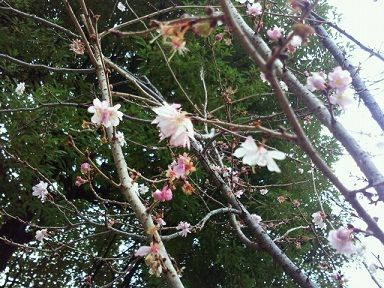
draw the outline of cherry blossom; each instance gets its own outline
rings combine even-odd
[[[244,193],[244,191],[243,190],[239,190],[234,193],[237,198],[241,198],[241,197]]]
[[[257,165],[263,167],[267,166],[268,170],[272,172],[276,172],[280,173],[281,171],[274,160],[281,160],[285,159],[285,155],[283,152],[275,150],[268,151],[262,146],[257,146],[254,140],[251,136],[248,136],[244,142],[240,145],[241,147],[236,149],[233,155],[238,158],[242,158],[243,165],[244,164],[252,166]]]
[[[328,239],[330,245],[335,249],[337,253],[348,255],[352,254],[356,252],[356,248],[354,245],[352,235],[352,230],[349,229],[344,227],[340,227],[339,229],[330,231],[327,239]]]
[[[186,42],[183,37],[171,37],[171,41],[170,42],[166,42],[170,45],[171,45],[172,50],[175,54],[176,51],[179,55],[184,55],[185,53],[189,51],[189,50],[186,46]]]
[[[352,80],[350,74],[347,70],[343,70],[340,66],[336,66],[333,71],[328,74],[329,84],[329,86],[336,89],[337,90],[337,94],[339,94],[346,90],[349,84],[351,84]]]
[[[117,110],[121,107],[120,103],[112,107],[111,108],[106,100],[105,100],[101,102],[101,101],[97,98],[93,100],[93,106],[88,107],[88,112],[90,113],[94,113],[94,114],[91,119],[92,123],[99,124],[97,125],[102,125],[107,128],[112,126],[113,127],[117,126],[122,119],[123,113]]]
[[[255,17],[262,14],[262,8],[261,4],[257,2],[258,3],[250,4],[252,5],[248,4],[247,5],[247,14],[251,16]]]
[[[153,243],[153,242],[149,245],[151,246],[142,246],[135,252],[135,256],[138,257],[143,257],[151,253],[152,254],[159,254],[160,250],[159,244],[157,243]]]
[[[41,181],[36,185],[32,187],[33,191],[32,195],[35,196],[36,196],[42,200],[40,201],[44,203],[46,199],[48,194],[49,194],[47,190],[48,184],[48,183]]]
[[[324,216],[323,212],[319,211],[312,214],[312,221],[315,225],[316,226],[321,229],[325,229],[327,225],[326,224],[324,221]]]
[[[310,74],[313,74],[307,78],[307,82],[306,87],[312,92],[318,90],[325,90],[326,88],[326,79],[327,75],[322,72],[315,72]]]
[[[74,52],[75,54],[79,55],[83,55],[85,50],[85,47],[83,42],[79,39],[74,39],[70,45],[70,50]]]
[[[193,163],[186,153],[182,154],[184,155],[179,155],[177,161],[173,161],[169,168],[168,168],[166,176],[170,178],[171,179],[181,179],[179,178],[185,179],[190,173],[195,171],[196,170],[194,166],[193,167]]]
[[[270,191],[266,188],[262,188],[264,189],[260,189],[260,191],[259,191],[261,195],[265,195]]]
[[[146,185],[142,184],[139,184],[138,188],[138,192],[143,195],[144,194],[146,194],[149,190],[149,189]]]
[[[123,3],[119,2],[118,1],[117,8],[122,12],[123,12],[127,9],[126,8]]]
[[[83,174],[87,174],[91,169],[90,164],[86,162],[85,162],[81,164],[80,169],[81,173]]]
[[[35,239],[41,243],[43,244],[44,243],[44,239],[46,239],[48,235],[48,233],[47,229],[40,229],[42,230],[37,230],[36,232]]]
[[[84,184],[88,182],[87,180],[82,178],[81,176],[77,176],[75,182],[75,186],[79,187]]]
[[[354,97],[354,90],[348,88],[340,93],[337,93],[330,95],[329,99],[331,104],[340,106],[345,110],[349,104],[353,103]]]
[[[182,187],[182,191],[187,195],[192,195],[195,189],[193,187],[188,181],[185,181]]]
[[[297,35],[294,35],[290,41],[289,45],[290,45],[295,48],[299,48],[297,47],[301,46],[302,42],[303,41],[301,37]]]
[[[169,185],[165,185],[162,189],[163,190],[156,190],[152,195],[155,200],[163,202],[165,201],[169,201],[172,199],[173,195],[171,189],[167,186]]]
[[[124,134],[124,133],[119,131],[115,133],[115,137],[118,142],[119,142],[120,146],[125,146],[127,143],[125,139]]]
[[[181,236],[183,237],[187,237],[187,234],[192,232],[191,231],[189,228],[190,228],[190,224],[187,222],[185,222],[181,221],[176,228],[177,230],[181,230],[180,233]]]
[[[268,30],[267,31],[267,35],[271,41],[275,41],[282,37],[282,35],[283,29],[279,27],[275,26],[274,27]]]
[[[154,219],[154,220],[157,225],[164,226],[166,225],[166,222],[162,219],[164,218],[159,217],[157,218]]]
[[[20,82],[19,84],[18,82],[16,89],[15,88],[15,93],[20,96],[24,93],[25,89],[25,84],[24,82]]]
[[[190,148],[190,139],[194,139],[193,125],[191,121],[186,112],[182,112],[179,104],[173,104],[169,105],[168,103],[164,102],[162,106],[151,109],[158,115],[153,122],[152,120],[152,124],[158,124],[157,126],[160,130],[160,140],[170,137],[170,145],[176,147],[181,146]]]
[[[260,216],[256,214],[251,214],[252,219],[258,224],[260,224],[260,223],[262,220],[261,216]]]

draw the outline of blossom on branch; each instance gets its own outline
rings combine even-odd
[[[252,219],[257,223],[255,224],[260,224],[262,220],[261,216],[260,216],[256,214],[251,214]]]
[[[161,189],[163,190],[159,190],[157,189],[152,195],[155,200],[163,202],[165,201],[169,201],[172,199],[173,195],[171,190],[168,185],[166,185]]]
[[[123,12],[127,9],[126,8],[123,3],[119,2],[118,1],[117,8],[122,12]]]
[[[268,30],[267,31],[267,35],[271,41],[275,41],[282,37],[282,30],[283,32],[282,28],[275,26],[274,27]]]
[[[79,55],[83,55],[85,50],[85,47],[83,42],[79,39],[74,39],[70,45],[70,50],[72,50],[75,54]]]
[[[166,176],[170,178],[171,179],[184,179],[192,172],[196,171],[196,169],[193,164],[193,163],[188,155],[189,154],[184,153],[183,155],[179,155],[177,161],[173,161],[171,165],[169,167],[167,171]]]
[[[80,169],[81,173],[85,175],[89,172],[90,172],[91,168],[89,163],[85,162],[81,164]]]
[[[120,103],[112,107],[110,107],[108,101],[105,100],[101,102],[101,101],[97,98],[93,100],[93,106],[88,107],[88,112],[90,113],[94,113],[94,114],[91,119],[92,123],[94,123],[98,125],[102,125],[107,128],[113,126],[111,127],[116,127],[122,119],[123,115],[123,113],[117,110],[121,107]]]
[[[191,233],[190,226],[191,225],[187,222],[185,222],[181,221],[176,228],[177,230],[181,230],[180,233],[181,236],[183,237],[187,237],[188,233]]]
[[[261,188],[263,189],[259,189],[261,190],[259,191],[261,195],[265,195],[270,191],[266,188]]]
[[[353,102],[354,96],[354,92],[353,90],[348,88],[340,93],[336,93],[329,96],[330,103],[334,105],[338,105],[340,106],[345,110],[347,106],[351,104]]]
[[[247,4],[247,14],[251,16],[255,17],[262,14],[262,8],[261,4],[257,2],[258,3],[251,4]]]
[[[337,253],[348,255],[352,254],[356,252],[356,248],[354,245],[352,235],[352,230],[349,229],[344,227],[340,227],[339,229],[330,231],[327,239],[328,239],[330,245],[335,249]]]
[[[160,250],[158,243],[153,243],[153,242],[149,245],[151,246],[142,246],[135,252],[135,256],[138,257],[143,257],[151,253],[154,254],[159,254]]]
[[[84,184],[88,182],[87,180],[82,178],[81,176],[77,176],[75,182],[75,186],[79,187]]]
[[[348,85],[352,83],[352,79],[349,72],[350,71],[344,70],[339,66],[337,66],[333,71],[328,74],[329,84],[330,87],[336,89],[337,94],[339,94],[343,92],[347,89]]]
[[[157,126],[160,130],[160,141],[166,138],[170,137],[170,145],[177,147],[186,147],[190,148],[190,138],[194,140],[194,134],[193,125],[191,121],[186,112],[182,112],[179,108],[182,106],[179,104],[173,104],[169,105],[168,103],[164,102],[162,106],[151,109],[158,115],[152,122],[152,124],[157,124]]]
[[[43,244],[44,243],[44,239],[46,239],[48,235],[47,229],[43,229],[41,230],[37,230],[35,235],[35,239],[41,243]]]
[[[315,72],[310,74],[313,74],[307,78],[307,82],[306,87],[312,92],[318,90],[325,90],[326,88],[326,79],[327,75],[322,72]]]
[[[20,82],[19,84],[18,82],[16,89],[15,88],[15,93],[20,96],[24,93],[25,89],[25,84],[24,82]]]
[[[320,211],[317,212],[312,214],[312,221],[315,225],[316,226],[321,229],[325,229],[327,225],[326,224],[324,221],[325,215]]]
[[[236,149],[233,155],[238,158],[242,158],[242,162],[247,165],[253,166],[256,165],[263,167],[267,166],[268,170],[272,172],[276,172],[280,173],[281,171],[274,160],[274,159],[279,160],[285,160],[285,155],[283,152],[275,150],[268,151],[261,145],[257,146],[254,140],[251,136],[248,136],[244,142],[239,146],[242,146]]]
[[[32,187],[33,191],[32,195],[35,196],[36,196],[41,199],[41,202],[44,203],[46,199],[48,194],[49,194],[47,189],[48,185],[48,183],[41,181],[39,183]]]

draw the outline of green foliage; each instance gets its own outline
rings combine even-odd
[[[19,249],[8,261],[7,277],[17,279],[18,287],[82,287],[86,276],[92,274],[95,285],[100,286],[112,281],[117,275],[107,262],[98,262],[97,257],[126,257],[115,263],[114,269],[125,269],[133,252],[141,245],[130,237],[115,234],[103,225],[89,225],[69,226],[68,220],[74,223],[84,222],[74,208],[99,223],[103,223],[103,212],[115,215],[116,227],[128,232],[137,233],[132,227],[137,224],[129,208],[97,202],[89,186],[76,187],[73,182],[79,174],[79,165],[86,160],[67,143],[70,134],[81,151],[87,152],[105,174],[118,181],[109,146],[101,142],[103,130],[82,129],[82,121],[89,121],[89,114],[86,110],[93,98],[100,96],[94,74],[55,73],[24,67],[0,58],[0,109],[15,109],[40,106],[49,103],[62,104],[32,110],[0,114],[0,145],[6,149],[1,151],[0,166],[0,205],[10,213],[24,219],[28,213],[31,223],[42,226],[63,227],[52,230],[51,239],[63,246],[54,253],[28,252]],[[169,64],[185,92],[200,109],[205,101],[205,94],[199,71],[203,69],[208,101],[208,111],[224,106],[209,116],[239,124],[250,123],[260,118],[264,126],[273,129],[290,128],[283,115],[270,116],[280,111],[269,86],[260,80],[259,71],[226,30],[221,25],[208,38],[198,38],[191,34],[186,37],[189,51],[185,56],[175,55]],[[167,242],[167,248],[180,267],[185,267],[182,278],[187,287],[296,287],[264,252],[251,252],[242,245],[229,225],[227,215],[219,215],[210,220],[202,230],[182,239],[178,238]],[[326,211],[330,213],[329,200],[333,194],[333,188],[318,172],[311,178],[309,159],[292,143],[274,139],[266,139],[268,145],[287,153],[290,159],[279,163],[283,174],[270,173],[264,168],[248,170],[240,175],[250,184],[241,200],[251,212],[261,215],[273,239],[293,227],[310,225],[312,213],[319,210],[318,200],[322,201]],[[57,67],[91,68],[87,56],[74,57],[68,47],[72,39],[63,33],[49,29],[29,18],[18,17],[0,10],[0,49],[3,53],[30,63],[41,63]],[[103,39],[103,53],[122,67],[141,77],[146,76],[170,103],[182,103],[183,110],[193,112],[194,108],[187,100],[167,65],[166,59],[171,55],[170,48],[159,40],[151,43],[152,36],[120,38],[109,36]],[[148,178],[163,173],[180,150],[166,148],[166,140],[158,144],[158,130],[147,122],[126,119],[119,127],[128,140],[128,146],[124,148],[124,155],[132,167]],[[196,224],[210,210],[221,208],[217,201],[226,202],[195,160],[197,170],[190,178],[201,187],[194,196],[186,196],[178,187],[172,202],[161,205],[168,226],[176,226],[181,220]],[[306,270],[314,270],[312,277],[323,282],[322,287],[328,287],[323,273],[313,264],[326,260],[328,251],[318,248],[325,235],[315,235],[312,229],[301,229],[279,244],[286,253]],[[329,70],[333,63],[329,55],[319,47],[317,40],[312,40],[307,46],[298,50],[287,62],[289,69],[301,71]],[[61,1],[24,1],[11,1],[14,7],[74,30]],[[130,13],[121,14],[109,1],[88,1],[92,12],[102,15],[97,27],[100,31],[133,18]],[[337,159],[338,148],[333,139],[322,134],[320,124],[315,121],[303,127],[326,161],[331,164]],[[56,190],[51,192],[54,202],[63,209],[43,204],[30,194],[33,187],[43,176],[55,184]],[[136,287],[164,287],[163,281],[148,274],[146,265],[137,265],[131,279]],[[224,164],[241,172],[241,163],[230,156],[239,141],[232,135],[226,135],[216,140],[227,145],[222,150]],[[119,190],[98,175],[94,180],[93,187],[103,198],[124,202]],[[155,116],[147,106],[131,105],[116,97],[115,102],[123,105],[122,110],[126,115],[145,120],[152,120]],[[120,76],[112,73],[110,81],[116,91],[144,96],[139,90]],[[288,30],[292,22],[273,16],[266,16],[262,36],[267,28],[278,22]],[[154,12],[150,5],[145,5],[140,1],[129,1],[138,15]],[[14,91],[18,82],[26,82],[26,92],[19,97]],[[321,193],[329,196],[318,199],[313,190],[313,180]],[[298,111],[304,107],[290,94],[291,103]],[[159,17],[174,19],[183,13],[176,11]],[[263,197],[259,192],[261,186],[270,185],[269,193]],[[330,7],[323,3],[320,12],[325,14]],[[196,129],[204,134],[204,126],[196,123]],[[223,32],[223,41],[217,41],[214,36]],[[138,23],[128,28],[142,30],[142,25]],[[31,227],[26,231],[33,237],[36,229]],[[261,142],[264,137],[256,133],[253,137]],[[163,1],[151,1],[160,9]],[[277,198],[283,195],[287,200],[280,204]],[[151,192],[162,185],[151,185]],[[60,194],[73,202],[72,207]],[[4,223],[9,218],[1,217]]]

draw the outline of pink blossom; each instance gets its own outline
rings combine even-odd
[[[154,219],[154,220],[157,225],[164,226],[166,225],[166,223],[163,218],[159,217],[157,218]]]
[[[44,239],[46,239],[48,235],[47,229],[43,229],[41,230],[37,230],[36,233],[35,238],[36,240],[41,242],[42,244],[44,243]]]
[[[180,235],[183,237],[187,237],[187,234],[192,232],[191,231],[189,228],[190,228],[190,224],[187,222],[185,222],[181,221],[176,228],[176,229],[181,230]]]
[[[75,186],[79,187],[84,184],[88,182],[88,181],[84,179],[80,176],[77,176],[75,182]]]
[[[186,153],[182,154],[184,155],[179,155],[177,161],[173,161],[169,168],[167,172],[167,177],[171,178],[172,179],[185,179],[190,173],[195,171],[196,170],[194,166],[193,167],[193,163]]]
[[[247,14],[251,16],[255,17],[262,14],[262,7],[260,3],[255,3],[251,5],[249,4],[247,4]]]
[[[316,226],[321,229],[325,229],[327,225],[326,224],[324,221],[325,215],[320,211],[317,212],[312,214],[312,221],[315,225]]]
[[[354,96],[354,91],[351,89],[347,89],[343,91],[342,90],[339,94],[336,90],[336,93],[331,95],[330,95],[329,99],[331,103],[331,104],[340,106],[345,110],[347,106],[351,104],[353,102]]]
[[[356,248],[353,243],[352,232],[350,229],[344,227],[340,227],[339,229],[330,231],[327,239],[328,239],[329,243],[337,252],[338,253],[348,255],[352,254],[356,252]]]
[[[47,190],[48,184],[48,183],[41,181],[36,185],[32,187],[33,191],[32,195],[35,196],[36,196],[42,200],[40,201],[44,203],[46,199],[48,194],[49,194]]]
[[[170,201],[172,198],[172,192],[170,188],[169,189],[168,185],[167,185],[163,187],[162,190],[156,190],[152,195],[155,200],[164,202],[165,201]]]
[[[337,89],[337,93],[339,94],[346,90],[348,86],[352,81],[350,74],[347,70],[343,70],[340,66],[337,66],[333,71],[328,74],[329,84],[330,87]]]
[[[122,120],[123,113],[117,110],[121,107],[120,103],[112,107],[111,108],[106,100],[105,100],[101,102],[101,101],[97,98],[93,100],[93,106],[88,107],[88,112],[93,113],[95,113],[94,114],[91,119],[92,123],[99,124],[97,125],[102,125],[107,128],[112,126],[113,127],[117,126],[118,125],[120,120]]]
[[[90,164],[86,162],[85,162],[81,164],[80,169],[81,173],[83,174],[87,174],[91,169]]]
[[[179,104],[175,104],[169,105],[168,103],[164,102],[162,106],[152,109],[158,115],[152,123],[153,124],[158,124],[157,126],[160,130],[160,140],[170,137],[170,145],[176,147],[181,146],[190,148],[190,139],[188,138],[194,139],[193,125],[191,121],[186,112],[182,112]]]
[[[171,37],[171,41],[166,43],[170,44],[173,52],[177,52],[179,55],[183,55],[190,50],[186,47],[186,42],[183,37],[179,37],[173,36],[175,37]]]
[[[260,223],[262,220],[261,216],[260,216],[256,214],[251,214],[252,219],[258,224],[260,224]]]
[[[276,26],[274,26],[274,27],[268,30],[267,29],[267,34],[269,38],[271,41],[275,41],[282,37],[282,30],[283,32],[282,28],[280,28]]]
[[[238,158],[242,158],[243,165],[244,164],[252,166],[257,165],[263,167],[267,166],[268,170],[272,172],[276,172],[280,173],[281,171],[274,160],[274,159],[281,160],[285,159],[285,155],[283,152],[275,150],[268,151],[262,146],[257,146],[254,140],[251,136],[248,136],[245,141],[241,144],[239,148],[236,149],[233,155]]]
[[[325,90],[326,88],[326,79],[327,75],[322,72],[315,72],[311,74],[313,75],[307,78],[307,82],[306,87],[312,92],[318,90]]]
[[[84,44],[80,39],[76,39],[75,41],[74,39],[70,45],[70,50],[72,50],[75,54],[82,55],[84,54],[85,49]]]
[[[149,254],[159,254],[160,250],[158,243],[153,243],[153,242],[149,245],[151,246],[142,246],[135,252],[135,256],[138,257],[143,257]]]

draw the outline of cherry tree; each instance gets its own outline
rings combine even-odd
[[[145,280],[149,286],[186,287],[196,285],[194,255],[199,255],[209,274],[213,266],[240,265],[246,272],[223,270],[230,280],[213,279],[217,285],[253,287],[255,280],[248,275],[261,278],[259,284],[274,281],[287,287],[344,287],[346,279],[341,270],[343,263],[356,256],[366,267],[377,286],[381,287],[375,275],[384,271],[380,257],[369,267],[364,261],[364,238],[374,238],[384,245],[384,233],[379,221],[366,205],[381,205],[384,198],[384,176],[369,154],[337,119],[341,113],[348,113],[349,104],[361,100],[380,128],[384,129],[384,114],[351,61],[332,38],[330,28],[347,35],[357,46],[382,60],[382,54],[365,46],[325,17],[330,8],[325,1],[292,0],[288,1],[239,1],[222,0],[206,5],[179,3],[147,3],[141,7],[141,1],[100,2],[63,0],[59,3],[50,3],[54,9],[34,15],[29,6],[18,1],[0,1],[0,12],[7,32],[20,33],[31,39],[4,38],[14,41],[0,57],[2,92],[0,141],[2,181],[4,185],[0,235],[3,278],[4,284],[42,285],[42,257],[59,264],[61,258],[74,266],[63,265],[68,272],[58,270],[61,264],[50,266],[51,275],[69,274],[62,278],[47,280],[48,285],[115,287],[143,286]],[[364,176],[365,187],[350,190],[331,167],[340,151],[345,151],[352,157]],[[248,271],[252,265],[280,268],[261,277]],[[356,217],[367,226],[352,226],[352,217]],[[19,276],[25,265],[33,276]],[[336,204],[343,210],[337,215],[331,211]],[[324,136],[326,128],[332,136]]]

